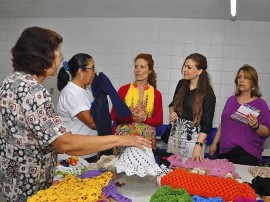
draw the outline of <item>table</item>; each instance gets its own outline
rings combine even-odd
[[[234,164],[235,168],[235,170],[240,176],[243,181],[251,183],[250,182],[252,181],[253,177],[248,171],[248,168],[252,166],[250,166],[237,164]],[[139,196],[133,197],[127,196],[134,202],[149,202],[151,197],[152,196],[143,196],[145,197]]]

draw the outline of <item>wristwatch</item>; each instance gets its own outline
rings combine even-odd
[[[200,142],[196,142],[195,144],[201,146],[202,148],[203,145],[204,144]]]

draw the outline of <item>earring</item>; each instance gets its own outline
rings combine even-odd
[[[251,90],[254,91],[255,89],[253,86]]]

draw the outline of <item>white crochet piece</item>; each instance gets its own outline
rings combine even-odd
[[[124,150],[124,151],[119,158],[116,163],[116,167],[117,173],[125,172],[127,176],[130,176],[135,174],[141,177],[148,175],[156,176],[157,175],[161,172],[161,170],[157,163],[155,161],[154,155],[151,148],[146,148],[145,147],[146,151],[144,151],[136,147],[129,147]]]
[[[80,157],[78,157],[79,160],[76,165],[72,166],[71,164],[69,167],[64,167],[66,166],[59,165],[55,167],[55,172],[56,174],[61,173],[62,175],[71,174],[76,176],[82,174],[83,170],[87,170],[89,163],[84,159]],[[57,159],[58,163],[59,162],[62,160],[68,159],[68,158],[72,157],[72,156],[65,154],[58,154]]]

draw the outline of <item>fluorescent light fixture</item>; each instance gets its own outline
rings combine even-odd
[[[231,12],[232,20],[234,20],[236,15],[236,0],[230,0],[231,8]]]

